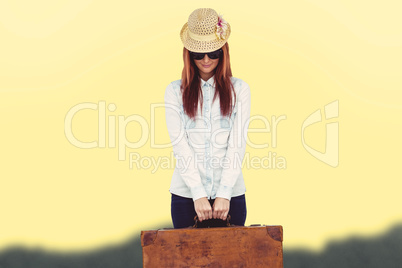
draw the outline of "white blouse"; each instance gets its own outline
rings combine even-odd
[[[221,197],[229,200],[233,197],[244,194],[246,189],[241,168],[245,152],[250,113],[250,89],[248,84],[239,78],[231,77],[236,95],[236,102],[231,116],[220,116],[219,94],[213,103],[212,102],[215,91],[214,76],[207,81],[201,80],[201,85],[203,97],[203,106],[199,102],[197,118],[191,120],[184,112],[181,90],[180,91],[181,80],[172,81],[167,87],[165,93],[165,111],[167,127],[172,144],[176,163],[169,191],[174,194],[196,200],[203,197],[210,199]]]

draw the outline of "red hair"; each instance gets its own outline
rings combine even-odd
[[[185,48],[183,48],[183,55],[184,67],[182,72],[181,87],[184,111],[190,118],[194,119],[197,114],[198,104],[199,98],[202,106],[203,101],[202,96],[200,75],[197,67],[192,59],[191,59],[189,51]],[[232,113],[232,107],[236,101],[236,96],[233,85],[231,81],[232,74],[230,64],[229,48],[228,43],[226,43],[222,48],[223,54],[220,58],[217,66],[214,71],[215,75],[214,79],[216,88],[213,100],[214,101],[219,94],[221,116],[227,116]],[[234,100],[232,99],[234,95]]]

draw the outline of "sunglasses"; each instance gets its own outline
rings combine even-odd
[[[205,56],[205,54],[211,59],[216,59],[220,58],[223,52],[222,48],[212,52],[207,53],[200,53],[189,51],[191,56],[194,60],[202,60]]]

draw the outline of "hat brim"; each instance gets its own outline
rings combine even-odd
[[[200,52],[200,53],[204,52],[206,53],[211,52],[217,50],[223,46],[224,46],[230,36],[231,30],[229,23],[227,23],[226,38],[224,39],[219,39],[217,38],[213,40],[207,41],[200,41],[192,39],[189,35],[188,23],[185,23],[180,32],[180,34],[181,40],[185,48],[193,52]]]

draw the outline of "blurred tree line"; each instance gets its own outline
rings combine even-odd
[[[301,249],[293,250],[288,250],[284,252],[284,268],[355,268],[359,267],[366,268],[387,268],[402,267],[402,224],[396,226],[383,235],[374,237],[353,237],[343,241],[329,242],[323,251],[319,252],[313,252]],[[121,245],[106,247],[92,251],[84,252],[72,252],[68,253],[52,252],[40,249],[29,249],[18,247],[14,247],[6,249],[0,252],[0,268],[94,268],[121,268],[142,267],[142,250],[139,234]]]

